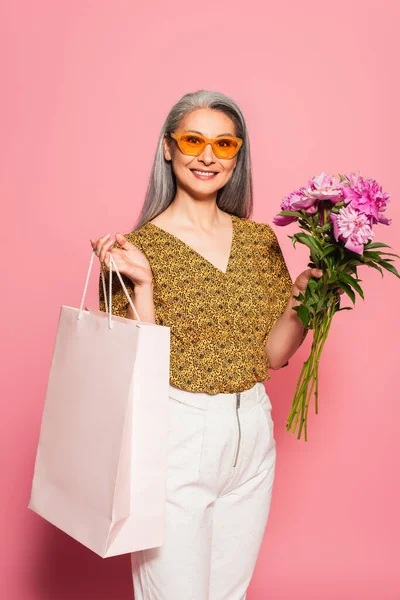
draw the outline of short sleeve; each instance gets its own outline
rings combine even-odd
[[[266,251],[268,267],[263,274],[265,286],[270,290],[271,329],[280,316],[282,315],[291,296],[293,283],[277,237],[272,227],[268,224],[262,224],[261,231],[261,238]],[[308,328],[305,328],[300,341],[299,346],[302,344],[308,332]],[[283,366],[287,366],[290,362],[286,362]]]
[[[129,305],[129,301],[123,289],[119,278],[116,272],[113,270],[112,279],[112,313],[117,316],[126,317]],[[106,305],[104,295],[101,272],[100,270],[99,283],[99,310],[106,312]],[[102,266],[104,276],[106,293],[107,295],[107,302],[108,304],[109,292],[110,271],[106,266]],[[132,295],[134,288],[134,284],[126,275],[121,273],[121,276],[129,294]],[[116,241],[113,247],[122,248]],[[126,238],[130,234],[124,234]]]

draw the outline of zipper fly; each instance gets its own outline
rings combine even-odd
[[[234,463],[233,465],[234,467],[236,466],[239,453],[240,444],[241,440],[241,427],[239,417],[240,399],[241,392],[237,392],[236,395],[236,415],[238,430],[238,437],[237,446]]]

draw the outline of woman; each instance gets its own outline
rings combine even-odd
[[[162,129],[145,202],[135,229],[125,235],[118,233],[115,241],[107,234],[91,242],[108,278],[111,252],[142,321],[171,327],[171,348],[169,414],[170,418],[165,542],[162,547],[131,554],[135,600],[241,600],[245,598],[262,541],[270,506],[275,470],[276,451],[270,401],[262,382],[270,377],[267,370],[286,366],[307,333],[293,308],[296,302],[292,296],[305,291],[310,277],[323,275],[320,270],[307,268],[292,282],[276,236],[270,225],[252,221],[252,186],[249,142],[244,118],[237,104],[225,95],[209,91],[198,91],[184,96],[171,110]],[[134,314],[118,280],[114,275],[113,313],[133,320]],[[103,291],[100,280],[100,309],[105,310]]]

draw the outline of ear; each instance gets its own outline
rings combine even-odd
[[[170,161],[172,160],[171,151],[171,140],[169,139],[167,134],[164,134],[163,145],[164,150],[164,154],[165,160]]]

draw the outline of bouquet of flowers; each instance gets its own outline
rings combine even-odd
[[[281,201],[281,210],[273,220],[276,225],[283,226],[296,221],[302,231],[291,236],[293,246],[298,242],[307,246],[310,253],[309,267],[323,270],[323,276],[318,279],[310,278],[305,294],[301,293],[294,297],[300,303],[293,308],[306,328],[313,330],[313,340],[310,355],[304,364],[298,380],[293,401],[286,428],[294,433],[298,424],[298,440],[304,427],[304,437],[307,442],[307,419],[310,400],[313,392],[315,396],[315,411],[318,415],[318,370],[322,351],[335,313],[344,310],[350,310],[354,307],[340,307],[339,287],[355,305],[356,293],[364,298],[357,271],[358,266],[365,265],[378,270],[383,277],[382,268],[400,277],[392,262],[394,257],[400,258],[398,254],[382,251],[377,248],[391,248],[386,244],[372,241],[374,237],[373,227],[378,224],[391,225],[391,220],[384,215],[390,197],[375,180],[353,173],[349,175],[329,176],[323,172],[308,181],[308,185],[292,192]]]

